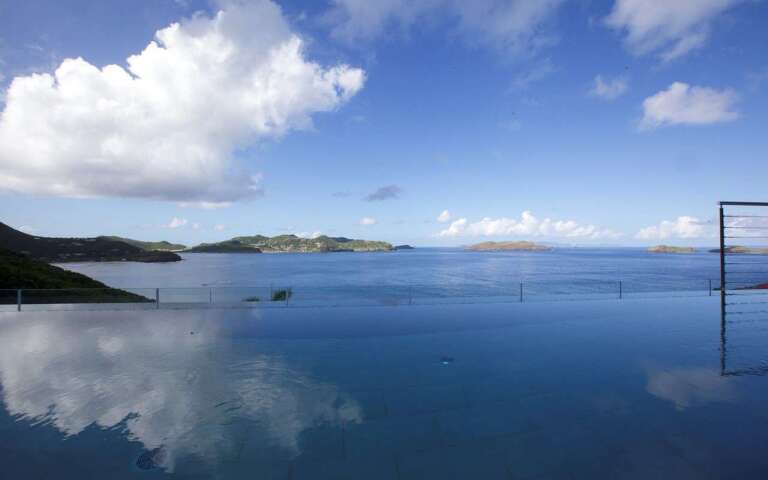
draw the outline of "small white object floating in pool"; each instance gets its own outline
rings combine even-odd
[[[443,356],[442,358],[441,356],[440,363],[443,365],[448,365],[453,363],[454,362],[454,358],[453,357]]]

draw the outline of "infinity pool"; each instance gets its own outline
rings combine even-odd
[[[716,297],[559,303],[296,309],[0,313],[0,479],[226,478],[287,479],[431,479],[766,478],[768,474],[768,379],[760,375],[768,369],[768,319],[746,317],[721,320]]]

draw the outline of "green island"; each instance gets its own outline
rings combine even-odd
[[[689,254],[696,253],[696,249],[692,247],[686,247],[663,245],[657,245],[647,249],[648,252],[655,253],[678,254]]]
[[[736,246],[730,246],[725,248],[725,253],[730,254],[740,254],[763,255],[768,255],[768,247],[758,247]],[[714,249],[708,251],[714,253],[720,253],[720,249]]]
[[[474,251],[550,251],[554,249],[549,246],[527,241],[505,241],[499,242],[489,241],[468,246],[465,250]]]
[[[15,304],[17,300],[17,290],[22,288],[23,303],[138,303],[152,302],[148,298],[118,289],[112,288],[87,276],[54,266],[20,253],[0,248],[0,304]]]
[[[167,262],[180,261],[181,257],[175,253],[167,251],[146,250],[121,240],[116,240],[109,237],[81,238],[63,238],[34,236],[14,229],[0,222],[0,247],[9,250],[25,254],[34,259],[52,263],[80,262],[119,261],[152,262]]]
[[[126,243],[137,247],[146,251],[161,251],[176,252],[185,250],[188,246],[181,244],[176,244],[165,241],[143,241],[132,239],[116,236],[101,236],[100,238]]]
[[[314,238],[304,238],[293,235],[282,235],[271,237],[259,235],[253,236],[240,236],[222,242],[201,244],[184,251],[186,253],[304,253],[331,252],[363,252],[391,251],[395,248],[387,242],[352,239],[344,237],[335,237],[321,236]]]

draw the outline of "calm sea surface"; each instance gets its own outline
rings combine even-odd
[[[489,296],[518,293],[520,281],[525,284],[526,293],[604,293],[616,291],[620,280],[625,293],[675,290],[688,291],[708,291],[710,279],[717,288],[719,273],[718,255],[705,252],[681,255],[648,253],[642,249],[564,248],[548,252],[468,252],[460,249],[424,248],[411,251],[365,253],[287,254],[184,254],[181,262],[164,264],[120,263],[89,263],[67,264],[63,267],[91,276],[112,286],[125,288],[170,287],[290,286],[297,291],[304,289],[340,288],[348,291],[413,286],[420,291],[463,292]]]

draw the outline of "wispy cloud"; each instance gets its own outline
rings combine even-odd
[[[468,43],[474,46],[478,44],[490,47],[509,55],[528,55],[556,42],[557,37],[549,26],[563,0],[489,0],[477,1],[433,0],[333,0],[335,7],[328,17],[333,26],[333,35],[348,42],[357,44],[362,40],[370,39],[386,33],[389,27],[394,27],[401,31],[409,29],[426,21],[435,22],[443,19],[449,27],[463,35]]]
[[[626,33],[625,43],[630,50],[638,55],[655,53],[664,61],[671,61],[705,45],[709,37],[712,23],[717,16],[745,0],[672,0],[668,1],[646,0],[616,0],[612,10],[605,21],[609,27]]]
[[[451,220],[452,216],[448,210],[443,210],[437,218],[436,220],[440,223],[445,223]]]
[[[557,71],[557,70],[550,58],[545,58],[547,59],[540,60],[527,70],[514,77],[511,83],[511,90],[516,91],[520,91],[525,90],[533,84],[543,80]]]
[[[602,75],[597,75],[594,80],[593,88],[589,92],[591,96],[605,100],[614,100],[625,94],[628,90],[629,87],[627,78],[623,76],[610,79],[604,79]]]
[[[365,196],[363,200],[370,202],[390,200],[399,198],[403,191],[402,188],[396,185],[388,185],[379,188],[375,191]]]
[[[363,217],[359,222],[360,225],[365,226],[369,226],[374,225],[378,222],[375,218],[369,217]]]
[[[182,208],[196,208],[206,210],[212,210],[226,208],[230,207],[232,204],[232,202],[217,202],[199,201],[194,202],[181,202],[177,205]]]

